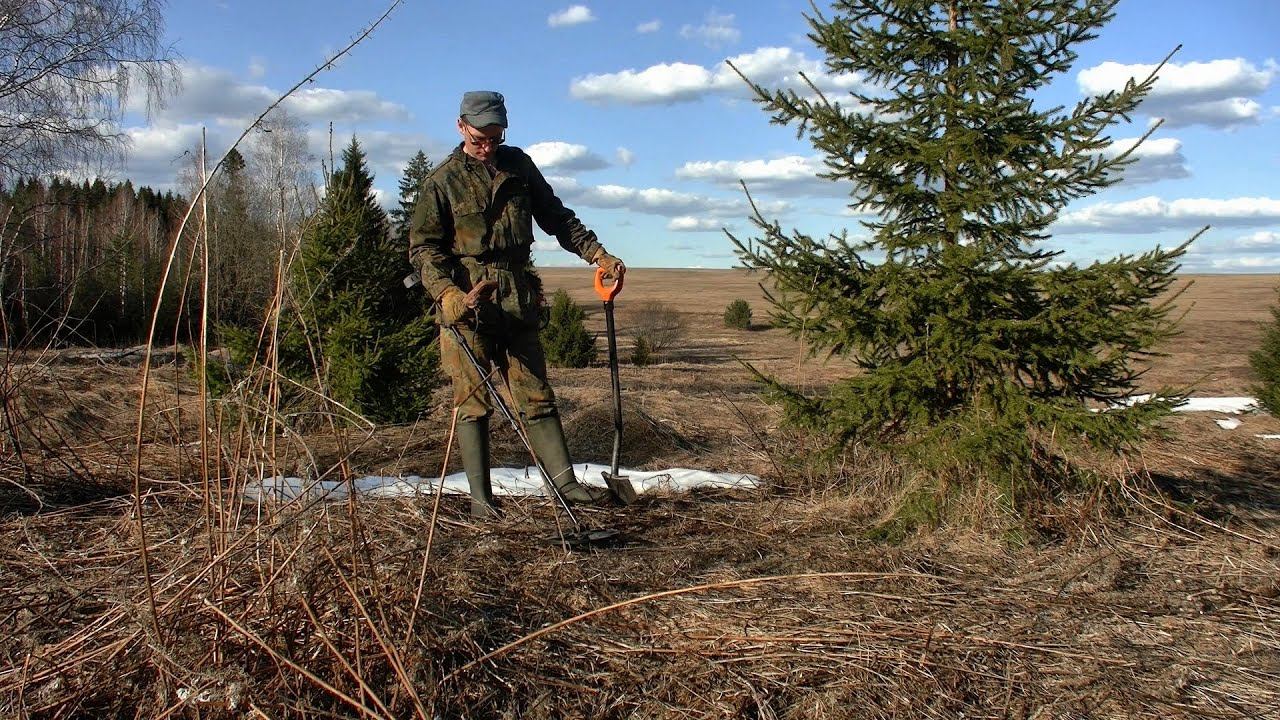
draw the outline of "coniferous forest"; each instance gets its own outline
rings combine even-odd
[[[74,181],[56,176],[0,184],[0,342],[9,347],[94,345],[127,346],[146,342],[157,297],[161,298],[155,331],[156,343],[187,342],[197,338],[207,299],[207,319],[215,339],[227,328],[259,328],[273,300],[282,266],[290,263],[303,229],[315,216],[323,190],[317,187],[310,156],[297,148],[253,147],[244,154],[232,149],[183,229],[181,224],[200,185],[195,167],[180,169],[174,191],[100,179]],[[399,204],[385,232],[396,254],[403,254],[404,212],[411,212],[415,191],[431,164],[420,151],[407,168]],[[297,142],[301,131],[278,122],[273,143]],[[161,297],[165,266],[172,263]]]
[[[55,178],[51,180],[21,180],[0,190],[0,291],[3,302],[3,341],[10,346],[37,343],[117,345],[137,343],[145,337],[164,265],[187,202],[181,195],[134,187],[130,181],[108,184],[102,180],[76,182]],[[191,332],[190,303],[183,303],[181,284],[171,284],[164,296],[157,337],[186,339]],[[186,257],[175,260],[180,279]]]

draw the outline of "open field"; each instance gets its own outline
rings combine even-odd
[[[1273,275],[1188,275],[1174,289],[1186,288],[1178,303],[1179,310],[1187,313],[1183,321],[1183,336],[1162,350],[1170,355],[1156,363],[1149,377],[1150,386],[1195,384],[1196,395],[1244,395],[1250,383],[1247,355],[1258,343],[1260,324],[1270,319],[1269,307],[1276,303],[1277,278]],[[721,319],[726,305],[740,297],[752,304],[754,323],[763,329],[768,323],[768,307],[758,284],[762,276],[744,271],[651,269],[631,269],[619,306],[620,314],[628,303],[658,301],[671,304],[687,314],[694,329],[690,344],[674,359],[719,368],[732,366],[720,362],[737,356],[795,381],[836,376],[848,366],[837,361],[829,367],[809,363],[800,368],[800,346],[775,329],[743,334],[723,327]],[[549,288],[565,288],[575,300],[596,312],[600,305],[591,288],[591,269],[556,268],[540,270]],[[603,313],[595,312],[598,331],[603,332]]]
[[[141,370],[135,365],[69,361],[67,354],[9,357],[0,502],[0,717],[402,717],[483,718],[1280,717],[1280,442],[1255,435],[1280,432],[1278,419],[1250,413],[1234,432],[1220,429],[1213,414],[1176,415],[1140,459],[1150,478],[1125,482],[1130,511],[1112,515],[1086,502],[1067,504],[1044,537],[1020,538],[972,527],[943,527],[890,546],[867,537],[883,514],[873,462],[853,453],[826,472],[794,461],[817,442],[779,426],[775,409],[762,403],[742,362],[816,389],[852,370],[848,362],[805,359],[800,344],[771,328],[756,277],[741,271],[631,269],[617,312],[625,358],[629,307],[651,299],[675,306],[688,322],[688,339],[653,367],[622,366],[627,429],[622,462],[644,468],[692,467],[759,474],[768,484],[759,493],[648,497],[632,508],[583,511],[588,522],[625,531],[621,547],[571,554],[539,541],[556,523],[544,499],[508,500],[503,521],[471,522],[460,498],[397,500],[277,507],[244,503],[236,489],[265,474],[440,473],[449,432],[446,390],[436,393],[438,411],[411,427],[319,429],[306,435],[240,433],[229,416],[201,424],[198,397],[183,365],[156,366],[143,422],[141,526],[131,493]],[[1201,276],[1180,299],[1185,331],[1147,373],[1150,387],[1194,385],[1195,395],[1249,395],[1248,354],[1277,295],[1275,276]],[[608,370],[552,370],[575,460],[607,461],[611,444]],[[601,332],[604,319],[585,268],[543,270],[548,289],[563,287],[590,310],[589,327]],[[722,311],[735,297],[751,302],[757,329],[724,329]],[[494,464],[525,464],[511,433],[497,434]]]

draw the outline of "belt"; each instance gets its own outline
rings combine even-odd
[[[524,270],[528,263],[526,258],[515,258],[508,256],[482,256],[464,256],[460,258],[464,265],[472,266],[472,265],[512,272],[516,272]]]

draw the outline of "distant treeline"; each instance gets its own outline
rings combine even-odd
[[[12,347],[37,344],[123,346],[145,342],[164,270],[183,217],[201,182],[194,166],[180,169],[175,183],[186,192],[163,192],[122,182],[22,179],[11,185],[0,184],[0,343]],[[277,118],[271,132],[249,144],[246,155],[231,149],[206,188],[206,201],[193,214],[177,246],[156,325],[156,343],[196,340],[206,305],[213,343],[229,328],[258,329],[276,303],[276,294],[295,256],[304,227],[315,217],[322,195],[310,168],[313,159],[305,149],[305,127],[288,118]],[[396,208],[383,218],[400,254],[407,245],[405,226],[421,183],[433,166],[420,150],[407,163]]]
[[[188,201],[170,191],[161,194],[146,186],[136,190],[130,181],[110,185],[101,180],[79,182],[54,180],[20,180],[11,187],[0,187],[0,309],[3,313],[0,338],[9,346],[37,342],[113,345],[137,343],[145,338],[164,265]],[[186,316],[192,303],[182,303],[181,288],[187,258],[179,256],[176,275],[165,295],[158,337],[187,339],[193,327]],[[188,288],[189,297],[199,289]]]
[[[188,203],[185,195],[134,187],[131,182],[53,180],[24,179],[0,191],[0,341],[10,346],[53,343],[68,345],[127,345],[145,342],[162,275]],[[224,326],[256,326],[261,323],[276,281],[280,242],[312,209],[307,193],[295,194],[303,200],[287,203],[279,187],[310,187],[309,179],[282,175],[281,167],[250,167],[240,152],[232,150],[207,189],[207,205],[193,214],[175,252],[156,327],[156,343],[196,339],[203,314],[205,247],[197,240],[208,237],[208,313],[212,333]],[[179,174],[179,186],[194,189],[198,183],[190,170]],[[208,228],[200,227],[206,207]]]

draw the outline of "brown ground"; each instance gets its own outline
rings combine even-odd
[[[230,420],[210,443],[226,481],[203,485],[195,398],[184,368],[157,366],[145,416],[140,474],[153,602],[144,579],[137,514],[130,494],[139,379],[137,366],[13,357],[0,481],[0,672],[0,715],[20,717],[350,717],[682,717],[827,718],[862,717],[1280,717],[1280,442],[1254,436],[1280,432],[1280,420],[1252,413],[1235,432],[1219,429],[1210,415],[1175,416],[1142,456],[1152,478],[1123,482],[1130,509],[1120,516],[1083,503],[1064,504],[1052,535],[1033,537],[963,527],[941,528],[889,546],[866,533],[884,515],[874,469],[853,455],[826,471],[794,462],[813,441],[777,426],[777,411],[761,402],[740,359],[798,384],[819,387],[849,371],[848,363],[805,360],[798,343],[763,325],[768,314],[755,277],[740,272],[632,269],[617,309],[625,357],[629,307],[651,299],[675,305],[689,322],[688,340],[653,368],[622,367],[627,417],[622,461],[635,468],[690,466],[761,474],[771,485],[757,494],[650,497],[629,509],[582,511],[586,523],[623,530],[622,547],[572,554],[538,542],[556,522],[544,500],[508,501],[505,521],[472,524],[458,499],[445,498],[432,532],[433,498],[280,508],[239,506],[236,484],[267,472],[439,472],[448,426],[444,408],[412,427],[268,437],[238,433]],[[1249,395],[1248,354],[1275,298],[1275,276],[1204,276],[1183,295],[1184,331],[1147,375],[1150,386],[1194,384],[1198,395]],[[553,370],[576,459],[607,461],[611,441],[607,370]],[[590,328],[604,329],[588,269],[542,271],[549,288],[563,287],[591,310]],[[750,301],[759,328],[742,332],[722,327],[723,308],[736,297]],[[494,450],[503,464],[524,463],[510,433],[502,433]]]

